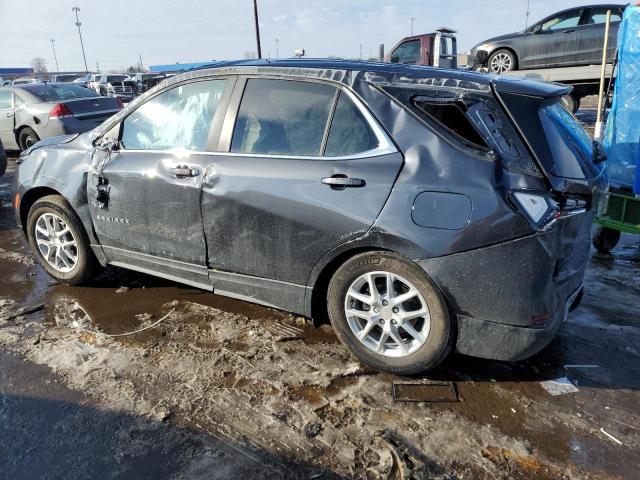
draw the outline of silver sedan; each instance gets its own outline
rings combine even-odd
[[[7,87],[0,87],[0,139],[7,150],[25,150],[41,139],[60,135],[85,132],[93,129],[122,108],[122,103],[118,98],[102,97],[87,89],[76,85],[51,83],[49,84],[36,84]]]

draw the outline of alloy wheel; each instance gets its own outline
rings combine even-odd
[[[388,357],[404,357],[417,351],[426,341],[429,335],[431,325],[429,309],[424,298],[417,288],[403,277],[387,271],[376,271],[363,274],[353,281],[346,294],[344,305],[345,313],[349,327],[358,340],[368,349],[380,355]]]
[[[76,266],[78,262],[78,250],[76,240],[68,225],[58,216],[52,213],[44,213],[37,220],[35,226],[34,237],[40,253],[47,263],[56,270],[62,273],[67,273],[72,271]]]
[[[510,55],[506,53],[501,52],[494,55],[491,61],[491,68],[492,72],[497,73],[503,73],[512,70],[513,66],[513,61]]]

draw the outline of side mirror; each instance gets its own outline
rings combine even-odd
[[[542,25],[540,24],[533,26],[532,32],[533,34],[537,34],[542,32]]]
[[[399,63],[400,59],[400,57],[396,55],[392,55],[390,58],[390,62],[393,63]]]

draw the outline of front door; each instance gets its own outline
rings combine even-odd
[[[210,265],[216,269],[306,286],[313,266],[331,249],[364,235],[373,223],[387,199],[403,159],[370,114],[350,92],[325,83],[259,78],[238,82],[232,105],[242,97],[236,119],[227,117],[220,140],[227,138],[227,145],[220,148],[230,152],[217,154],[204,179],[202,211]]]
[[[577,32],[583,9],[574,9],[549,18],[541,22],[525,40],[525,54],[521,61],[520,68],[544,68],[571,65],[575,64],[577,59]]]
[[[208,152],[214,123],[221,121],[222,108],[218,107],[228,81],[220,78],[183,84],[164,91],[140,105],[114,128],[120,132],[105,135],[120,138],[120,147],[112,152],[102,171],[98,163],[88,182],[88,197],[96,233],[108,257],[112,262],[139,263],[154,269],[154,264],[187,271],[193,266],[206,267],[206,251],[200,211],[200,196],[203,176],[212,158]],[[97,194],[101,176],[106,184],[101,190],[108,190],[106,201],[99,201]],[[98,159],[103,153],[97,150]]]

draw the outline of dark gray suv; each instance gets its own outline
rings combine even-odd
[[[611,25],[607,52],[608,60],[612,61],[616,50],[617,34],[625,6],[618,4],[601,4],[568,9],[551,15],[523,31],[495,37],[480,43],[471,50],[471,56],[477,66],[486,67],[493,73],[502,73],[513,70],[577,66],[601,63],[607,10],[611,10]]]
[[[486,358],[518,360],[536,353],[551,341],[580,295],[589,248],[590,226],[606,183],[589,137],[560,101],[568,88],[522,80],[402,65],[322,60],[234,62],[176,76],[153,88],[92,132],[44,140],[23,153],[15,179],[15,213],[42,268],[61,282],[80,283],[89,280],[100,266],[111,264],[189,284],[221,294],[283,309],[320,320],[328,317],[342,342],[363,362],[382,370],[408,375],[435,367],[451,350]]]

